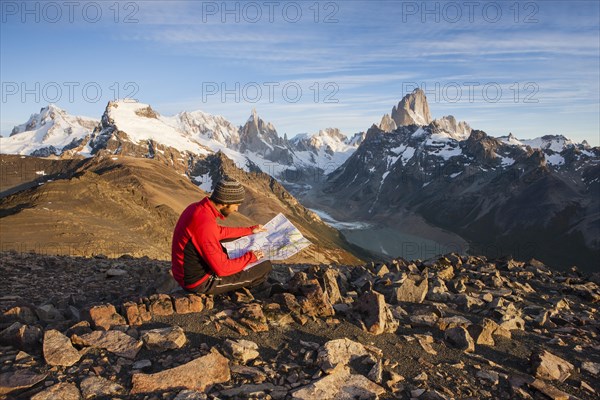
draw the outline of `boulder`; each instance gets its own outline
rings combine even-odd
[[[337,282],[337,278],[339,274],[339,272],[331,268],[327,268],[324,272],[322,277],[323,285],[328,296],[329,300],[333,305],[340,302],[342,298],[339,286]]]
[[[24,369],[2,373],[0,375],[0,397],[15,391],[29,388],[44,380],[47,376],[47,374],[39,374],[29,370]]]
[[[133,302],[127,302],[123,304],[122,308],[128,322],[132,326],[139,326],[143,324],[152,320],[152,317],[145,304],[140,304]]]
[[[576,399],[576,398],[539,379],[535,379],[534,381],[530,383],[530,386],[534,388],[552,400],[567,400]]]
[[[167,294],[161,294],[163,293],[153,295],[149,297],[150,303],[149,310],[153,316],[168,316],[174,313],[173,307],[173,303],[171,297]]]
[[[267,323],[266,324],[267,320],[262,309],[261,305],[257,303],[253,303],[249,304],[245,304],[237,310],[240,316],[240,323],[244,325],[254,332],[264,332],[269,330]]]
[[[444,280],[436,276],[431,282],[428,292],[426,296],[427,299],[433,301],[445,302],[453,298],[453,294],[449,292]]]
[[[453,297],[454,302],[464,310],[469,311],[476,307],[481,307],[485,305],[485,302],[476,297],[463,293],[461,293],[454,296]]]
[[[42,337],[42,330],[36,326],[24,325],[19,322],[15,322],[0,333],[0,344],[12,345],[19,349],[32,352],[38,350]]]
[[[373,366],[369,372],[367,377],[372,381],[378,384],[381,384],[383,379],[383,365],[381,359],[379,359]]]
[[[46,322],[53,322],[66,320],[64,316],[53,304],[45,304],[35,309],[35,312],[40,320]]]
[[[437,322],[438,328],[442,331],[459,326],[466,328],[473,323],[466,318],[461,316],[453,316],[451,317],[446,317],[440,318]]]
[[[494,321],[485,317],[481,324],[477,324],[471,325],[467,328],[469,332],[474,339],[476,344],[494,346],[495,342],[493,336],[494,335],[502,336],[510,339],[512,334],[508,331],[502,328]]]
[[[448,281],[454,278],[454,269],[452,265],[450,265],[445,268],[439,271],[437,274],[438,277],[445,281]]]
[[[413,326],[422,327],[431,327],[435,326],[439,319],[439,317],[436,313],[432,312],[423,312],[416,315],[412,315],[409,317],[410,321]]]
[[[316,279],[312,280],[309,280],[303,285],[298,288],[302,296],[298,296],[298,303],[299,303],[303,313],[309,316],[322,317],[326,317],[335,315],[335,312],[326,292],[324,292]]]
[[[600,363],[597,363],[586,361],[581,363],[581,369],[586,371],[591,374],[596,376],[600,374]]]
[[[202,312],[204,308],[204,304],[201,296],[190,294],[183,296],[175,296],[173,300],[175,311],[178,314],[182,314],[195,313]]]
[[[36,314],[30,307],[26,306],[15,306],[4,312],[3,315],[8,318],[15,319],[24,324],[32,324],[38,321],[38,318]]]

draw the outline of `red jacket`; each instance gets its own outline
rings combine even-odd
[[[217,224],[216,218],[224,219],[223,215],[218,211],[207,197],[201,201],[188,206],[181,215],[174,230],[172,245],[172,272],[175,279],[182,287],[190,289],[199,285],[208,279],[211,274],[219,276],[227,276],[235,274],[243,270],[246,265],[257,260],[256,256],[250,251],[237,259],[229,259],[219,241],[223,239],[235,238],[252,234],[252,230],[257,226],[238,228],[224,227]]]

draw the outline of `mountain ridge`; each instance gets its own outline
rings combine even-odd
[[[15,179],[11,185],[21,189],[0,198],[0,217],[2,221],[3,249],[22,251],[39,249],[42,253],[92,256],[101,253],[118,257],[126,253],[136,257],[147,256],[157,259],[170,259],[172,233],[180,213],[190,204],[201,200],[207,194],[185,176],[166,166],[158,160],[124,156],[97,156],[65,165],[63,160],[44,160],[48,172],[55,170],[47,175],[21,176],[21,181]],[[283,212],[314,245],[290,258],[289,262],[319,264],[323,262],[353,264],[360,263],[361,249],[351,245],[334,229],[324,224],[318,216],[303,207],[271,177],[263,173],[248,173],[239,169],[222,153],[195,164],[194,169],[204,169],[214,177],[224,174],[240,179],[246,190],[248,199],[239,212],[225,221],[225,225],[246,226],[267,222],[279,212]],[[36,169],[41,165],[38,158],[0,155],[0,160],[3,170],[9,173]],[[10,187],[3,187],[4,193],[9,192]]]

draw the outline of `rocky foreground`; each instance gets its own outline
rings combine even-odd
[[[600,391],[600,323],[597,307],[600,300],[599,275],[583,276],[575,269],[557,273],[534,259],[526,262],[451,254],[428,261],[398,259],[388,264],[371,264],[360,267],[323,266],[276,266],[269,283],[255,289],[215,297],[190,295],[177,290],[168,276],[169,263],[147,259],[74,258],[5,252],[1,254],[2,292],[0,296],[0,398],[65,399],[95,398],[168,399],[390,399],[394,398],[443,399],[597,399]]]

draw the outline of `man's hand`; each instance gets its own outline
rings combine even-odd
[[[257,260],[259,260],[264,257],[264,254],[262,250],[253,250],[252,253],[256,256]]]
[[[267,228],[266,230],[263,225],[259,225],[251,231],[253,232],[251,233],[255,234],[261,232],[267,232]]]

